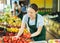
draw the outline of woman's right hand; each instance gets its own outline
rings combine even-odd
[[[16,38],[17,39],[20,37],[18,36],[13,36],[12,39]]]

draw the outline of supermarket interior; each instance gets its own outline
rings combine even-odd
[[[37,8],[34,8],[33,5],[30,4],[35,4],[38,6],[38,9],[37,13],[43,17],[44,21],[44,28],[45,30],[41,33],[45,33],[44,34],[42,37],[44,38],[43,36],[45,36],[45,39],[45,40],[56,39],[60,39],[60,0],[0,0],[0,39],[4,41],[4,43],[15,43],[19,43],[19,40],[22,40],[23,42],[20,41],[20,43],[22,43],[26,42],[24,43],[31,42],[33,38],[32,38],[29,36],[27,36],[32,34],[30,33],[29,35],[29,32],[27,28],[29,27],[29,30],[30,28],[28,25],[28,27],[26,26],[22,35],[20,35],[22,36],[18,38],[20,39],[16,42],[16,38],[14,38],[15,40],[11,41],[11,37],[13,37],[17,35],[20,30],[21,27],[25,27],[24,26],[20,26],[23,24],[24,20],[23,21],[24,15],[29,14],[33,14],[31,13],[34,11],[30,10],[32,11],[30,12],[29,13],[27,9],[31,8],[29,9],[33,8],[35,11]],[[42,26],[43,25],[43,21],[41,20],[39,21],[42,21],[40,25],[39,23],[39,27],[41,25]],[[35,20],[33,17],[32,21],[30,20],[32,22],[34,20]],[[7,35],[9,37],[9,41],[7,37]],[[40,29],[36,30],[36,31],[40,31],[38,30]],[[32,25],[31,29],[33,27]],[[27,20],[27,15],[26,18]],[[29,25],[30,21],[28,24]],[[33,24],[34,24],[34,23],[30,23]],[[60,43],[60,41],[58,42]],[[30,5],[30,8],[29,6]],[[29,17],[31,16],[32,17],[31,15]]]

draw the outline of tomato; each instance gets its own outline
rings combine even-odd
[[[0,40],[0,43],[2,43],[2,40]]]
[[[12,36],[10,36],[9,39],[12,40]]]
[[[23,38],[21,37],[17,38],[20,40]]]
[[[10,39],[9,38],[8,43],[12,43],[12,40]]]
[[[13,36],[14,34],[13,33],[9,33],[9,36]]]
[[[20,43],[20,40],[17,40],[17,43]]]
[[[17,38],[15,36],[12,40],[13,43],[16,43],[17,42]]]
[[[8,41],[8,37],[6,36],[3,37],[4,42],[7,42]]]
[[[23,43],[23,41],[20,41],[20,43]]]
[[[9,42],[5,42],[3,43],[7,43]]]
[[[24,43],[29,43],[26,41],[24,41]]]
[[[23,39],[21,40],[24,42],[27,40]]]
[[[15,43],[16,43],[16,41],[12,42]]]
[[[31,34],[29,33],[25,33],[22,35],[26,38],[30,38]]]

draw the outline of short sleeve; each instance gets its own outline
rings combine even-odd
[[[27,21],[27,17],[28,19],[27,15],[24,15],[22,21],[24,23],[28,22]]]
[[[44,20],[43,16],[39,16],[41,17],[38,17],[38,27],[41,26],[41,28],[44,24]]]

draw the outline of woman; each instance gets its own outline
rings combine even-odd
[[[18,33],[16,37],[17,37],[18,39],[19,35],[20,37],[23,32],[25,26],[28,25],[30,33],[31,33],[31,36],[30,37],[35,41],[45,40],[45,30],[43,26],[44,25],[44,21],[42,16],[37,13],[38,9],[38,6],[36,4],[32,4],[28,7],[27,12],[27,13],[28,14],[24,15],[22,22],[21,28]]]
[[[14,3],[14,15],[18,16],[19,17],[22,19],[21,8],[21,6],[17,4],[16,0]],[[19,16],[19,15],[20,15],[21,16]]]

